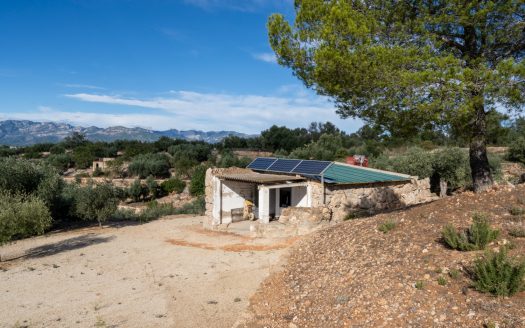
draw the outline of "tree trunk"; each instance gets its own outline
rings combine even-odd
[[[447,196],[448,184],[444,179],[440,178],[439,184],[440,188],[440,197],[443,198]]]
[[[470,149],[469,153],[470,161],[470,165],[472,173],[473,186],[474,192],[478,193],[486,190],[492,186],[493,180],[487,155],[486,140],[486,113],[484,109],[483,93],[478,94],[473,97],[474,113],[474,120],[472,128],[472,135],[470,143]]]

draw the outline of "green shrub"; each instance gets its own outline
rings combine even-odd
[[[136,176],[143,179],[151,175],[155,177],[164,178],[170,177],[170,166],[169,161],[166,155],[160,154],[145,154],[136,156],[128,166],[128,170],[131,175]]]
[[[458,269],[451,269],[448,274],[449,274],[449,275],[452,279],[456,280],[460,277],[461,273]]]
[[[442,232],[442,239],[445,244],[451,248],[462,251],[468,251],[484,249],[487,245],[498,237],[499,231],[491,228],[487,217],[482,214],[476,213],[473,217],[474,222],[473,223],[466,232],[458,232],[456,228],[450,224],[445,226]]]
[[[388,220],[382,223],[378,226],[378,230],[386,234],[387,233],[396,227],[396,222],[392,220]]]
[[[146,197],[148,193],[148,190],[146,186],[142,185],[142,184],[140,179],[136,179],[130,186],[127,191],[128,195],[133,199],[133,201],[137,202]]]
[[[149,203],[147,208],[142,211],[138,216],[138,220],[141,222],[148,222],[157,219],[161,217],[175,214],[176,209],[170,204],[160,204],[155,201]]]
[[[6,191],[12,194],[18,194],[35,196],[41,199],[50,210],[54,217],[61,215],[57,211],[60,200],[60,195],[64,184],[62,179],[55,169],[45,163],[12,158],[2,158],[0,161],[0,190]]]
[[[205,208],[205,202],[203,197],[200,197],[193,201],[179,208],[175,208],[172,204],[160,204],[155,201],[148,203],[148,207],[138,214],[131,210],[118,210],[113,214],[112,218],[116,220],[130,220],[142,222],[148,222],[164,216],[181,214],[196,215],[200,215],[204,214]]]
[[[509,233],[510,236],[518,238],[525,238],[525,228],[521,228],[515,227],[517,228],[511,228],[508,233]]]
[[[195,168],[195,169],[191,178],[189,189],[191,195],[197,196],[204,195],[205,191],[205,182],[206,170],[207,170],[206,166],[200,165]]]
[[[201,196],[196,199],[190,203],[186,204],[180,208],[177,209],[175,214],[184,214],[199,215],[203,215],[205,212],[205,201],[204,197]]]
[[[52,217],[45,203],[37,197],[33,196],[29,196],[13,195],[3,191],[0,194],[0,244],[16,239],[42,234],[52,225]]]
[[[525,164],[525,138],[518,138],[518,139],[511,143],[507,155],[507,159],[514,162],[518,162],[523,163]]]
[[[439,285],[444,286],[448,283],[447,282],[446,278],[442,277],[444,276],[439,276],[437,280],[437,281]]]
[[[514,206],[509,211],[510,214],[514,216],[521,216],[525,214],[525,208]]]
[[[95,167],[97,168],[93,171],[92,176],[95,177],[99,177],[104,176],[104,173],[99,167]]]
[[[441,179],[447,182],[449,189],[455,189],[469,187],[471,183],[471,173],[468,152],[456,147],[442,148],[434,152],[429,152],[417,147],[413,147],[408,149],[405,154],[390,157],[385,153],[376,158],[371,159],[371,165],[376,168],[393,171],[423,178],[433,177]],[[495,155],[489,154],[489,162],[492,173],[495,179],[499,179],[501,175],[501,159]]]
[[[414,176],[418,176],[420,178],[426,178],[432,176],[433,172],[433,157],[428,152],[423,150],[415,147],[408,150],[406,154],[398,157],[394,158],[392,164],[392,168],[394,171]]]
[[[100,225],[113,215],[117,209],[119,198],[118,192],[112,185],[108,184],[96,185],[91,184],[84,187],[74,187],[72,191],[72,213],[79,219],[87,221],[97,221]]]
[[[425,289],[424,288],[424,282],[422,281],[417,281],[414,285],[415,288],[419,290]]]
[[[69,168],[73,166],[73,161],[70,155],[65,153],[63,154],[53,154],[46,158],[46,162],[48,163],[53,167],[60,172],[64,172],[65,171]]]
[[[183,192],[186,186],[185,182],[178,178],[170,178],[170,179],[163,181],[160,186],[164,193],[169,194],[173,192],[177,193],[179,194]]]
[[[341,135],[323,134],[318,140],[307,144],[302,147],[294,149],[289,156],[291,158],[307,159],[326,160],[332,161],[339,158],[343,158],[347,155],[346,150],[343,144],[343,139]]]
[[[499,252],[489,252],[483,257],[476,260],[472,271],[473,283],[474,288],[479,291],[489,293],[500,296],[510,296],[525,289],[525,261],[521,260],[519,261],[508,256],[506,247],[501,247]]]
[[[158,198],[161,194],[161,190],[158,184],[153,177],[153,176],[150,175],[146,180],[146,188],[147,186],[149,196],[153,199],[154,199]]]
[[[455,189],[469,185],[471,182],[471,172],[469,162],[468,153],[459,148],[455,147],[453,148],[444,148],[437,151],[433,156],[432,162],[433,174],[435,174],[441,179],[447,182],[449,188]]]

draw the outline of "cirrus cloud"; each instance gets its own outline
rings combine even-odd
[[[229,94],[223,93],[204,93],[192,91],[170,91],[167,95],[160,97],[147,97],[141,98],[110,94],[84,93],[77,93],[64,95],[68,98],[84,102],[128,107],[133,111],[128,114],[111,114],[101,115],[98,124],[103,120],[118,125],[118,115],[123,118],[121,125],[139,125],[149,121],[148,126],[153,126],[158,129],[178,128],[176,129],[233,130],[248,133],[257,133],[273,124],[284,125],[291,127],[303,127],[314,121],[331,121],[347,130],[356,130],[362,123],[358,120],[342,120],[336,115],[334,105],[326,98],[315,95],[301,87],[292,87],[288,86],[280,89],[276,95]],[[76,113],[78,121],[81,113]]]

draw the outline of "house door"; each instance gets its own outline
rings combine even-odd
[[[279,199],[279,207],[282,208],[286,208],[290,206],[291,206],[292,194],[292,189],[290,188],[282,188],[281,190],[280,188]]]

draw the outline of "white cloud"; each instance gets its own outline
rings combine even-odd
[[[38,111],[32,112],[25,112],[5,114],[0,114],[0,120],[11,119],[28,120],[46,122],[52,121],[55,122],[62,122],[80,126],[88,126],[107,127],[114,126],[141,127],[149,129],[162,130],[176,127],[176,121],[171,117],[163,115],[141,114],[113,114],[92,112],[68,111],[63,111],[41,106]]]
[[[60,84],[60,85],[67,88],[89,89],[96,90],[104,90],[105,88],[93,85],[85,84],[77,84],[69,83]]]
[[[247,12],[253,12],[266,7],[270,7],[284,8],[293,6],[293,0],[184,0],[185,3],[191,5],[196,6],[205,10],[224,9],[240,11]]]
[[[269,63],[277,63],[277,59],[274,53],[256,53],[251,55],[258,60]]]
[[[128,106],[140,111],[146,109],[155,110],[155,113],[145,112],[130,114],[107,114],[91,116],[84,113],[76,113],[75,120],[89,121],[92,117],[94,123],[102,124],[137,125],[146,124],[157,129],[167,129],[171,128],[184,129],[225,130],[233,130],[250,133],[256,133],[274,124],[283,125],[294,127],[306,126],[313,121],[325,121],[329,120],[348,130],[354,130],[362,124],[356,120],[341,120],[335,113],[335,108],[326,98],[317,96],[298,87],[287,86],[280,89],[277,95],[241,95],[218,93],[202,93],[191,91],[171,91],[168,96],[152,98],[134,98],[115,95],[85,93],[69,94],[65,97],[86,102],[113,105]]]

